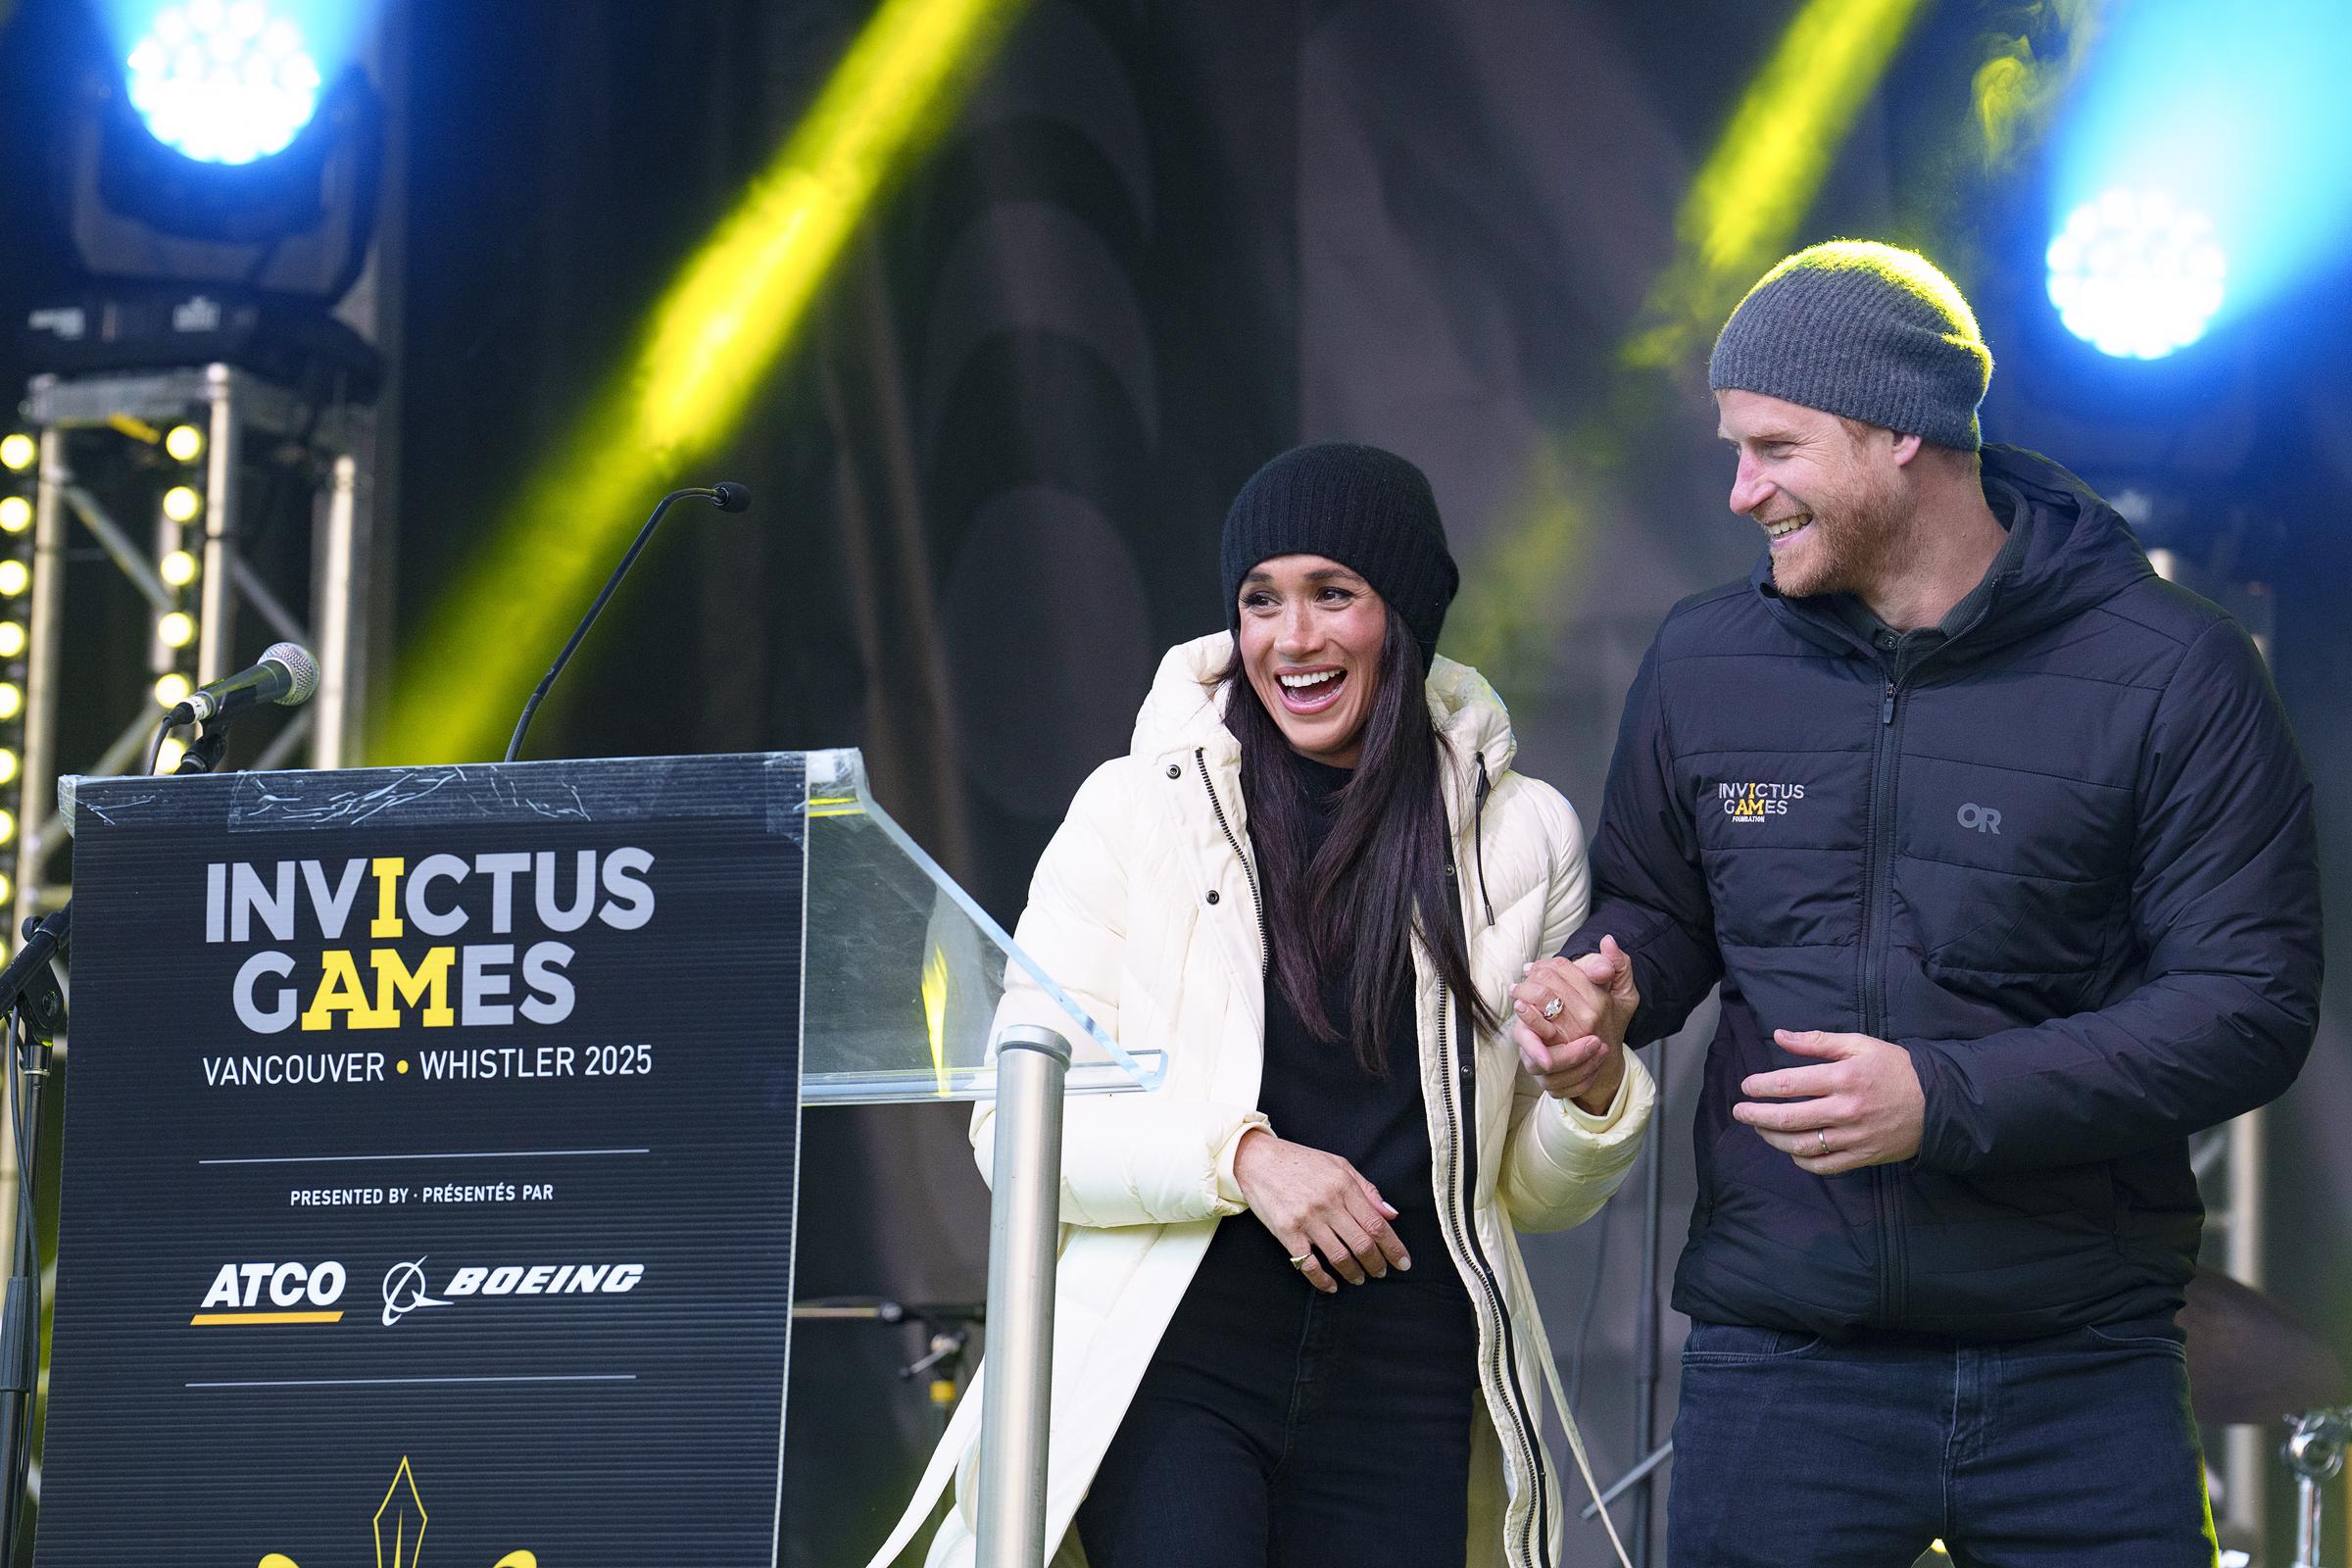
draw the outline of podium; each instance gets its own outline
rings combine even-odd
[[[259,1563],[264,1568],[560,1568],[588,1563],[773,1561],[778,1530],[800,1107],[823,1103],[997,1099],[981,1560],[1039,1563],[1062,1095],[1154,1087],[1166,1064],[1128,1056],[872,801],[856,752],[64,781],[60,805],[75,838],[73,1080],[65,1113],[55,1314],[36,1564]]]

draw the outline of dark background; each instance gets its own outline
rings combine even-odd
[[[1120,749],[1160,649],[1220,624],[1212,560],[1224,502],[1257,463],[1298,440],[1346,437],[1392,445],[1430,472],[1468,580],[1444,649],[1479,661],[1513,708],[1523,770],[1560,784],[1592,824],[1621,696],[1656,620],[1679,596],[1746,572],[1755,536],[1728,512],[1699,338],[1660,372],[1620,369],[1617,349],[1677,254],[1676,215],[1693,173],[1798,8],[1782,0],[1037,0],[956,121],[875,210],[837,266],[808,326],[713,461],[646,487],[736,477],[760,498],[749,518],[680,518],[656,544],[534,731],[541,757],[862,746],[881,800],[1003,920],[1017,914],[1028,870],[1083,773]],[[393,176],[377,306],[391,367],[378,673],[615,364],[665,282],[780,143],[870,8],[769,0],[413,0],[393,6]],[[2023,38],[2053,59],[2085,11],[2123,26],[2132,8],[1946,2],[1923,6],[1788,244],[1851,233],[1922,245],[1971,293],[1997,360],[1986,435],[2045,450],[2111,494],[2145,497],[2145,536],[2262,633],[2318,783],[2328,888],[2352,886],[2344,819],[2352,458],[2352,280],[2339,256],[2173,362],[2118,365],[2065,336],[2040,294],[2048,179],[2032,134],[2005,167],[1979,158],[1974,74]],[[820,1110],[806,1119],[800,1292],[972,1301],[982,1294],[983,1201],[956,1113]],[[913,1331],[828,1322],[799,1335],[785,1519],[789,1561],[850,1563],[882,1533],[925,1442],[922,1386],[893,1376],[921,1347]],[[2269,1290],[2343,1345],[2352,1298],[2352,1143],[2328,1132],[2352,1110],[2338,999],[2300,1085],[2270,1114]],[[1640,1205],[1628,1195],[1595,1223],[1528,1248],[1562,1356],[1583,1345],[1580,1413],[1603,1478],[1628,1464]],[[0,301],[32,297],[66,266],[36,171],[51,125],[40,92],[76,28],[77,0],[0,2]],[[1689,1200],[1688,1122],[1705,1015],[1669,1050],[1663,1116],[1669,1265]]]

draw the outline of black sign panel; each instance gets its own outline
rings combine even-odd
[[[37,1556],[41,1568],[180,1563],[311,1568],[566,1568],[579,1564],[769,1563],[776,1533],[797,1139],[803,848],[797,756],[105,781],[82,786],[76,805],[72,1034],[52,1369]]]

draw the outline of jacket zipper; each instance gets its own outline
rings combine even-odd
[[[1441,985],[1439,1000],[1440,1078],[1444,1112],[1452,1135],[1449,1152],[1453,1167],[1448,1183],[1459,1205],[1453,1219],[1498,1330],[1490,1349],[1489,1370],[1495,1385],[1503,1389],[1512,1418],[1521,1467],[1533,1494],[1521,1540],[1522,1561],[1548,1568],[1548,1501],[1541,1450],[1516,1370],[1511,1321],[1497,1283],[1478,1238],[1474,1220],[1475,1166],[1465,1161],[1465,1149],[1475,1150],[1466,1105],[1475,1096],[1475,1064],[1458,1047],[1467,1032],[1447,1026],[1456,1004],[1449,991]],[[1457,1106],[1454,1085],[1456,1071],[1461,1081],[1462,1104]]]
[[[1870,848],[1862,925],[1863,986],[1861,1033],[1883,1039],[1885,1031],[1884,955],[1881,950],[1888,933],[1887,906],[1891,904],[1891,871],[1896,761],[1899,751],[1898,710],[1903,690],[1902,671],[1885,683],[1880,710],[1881,730],[1873,769],[1870,815]],[[1899,1326],[1908,1308],[1904,1280],[1907,1258],[1899,1191],[1892,1172],[1884,1165],[1870,1168],[1882,1239],[1878,1311],[1885,1325]]]
[[[1251,897],[1261,948],[1261,975],[1266,972],[1270,958],[1270,933],[1262,901],[1250,862],[1230,825],[1205,766],[1204,748],[1196,746],[1194,752],[1198,771],[1209,800],[1215,819],[1226,840],[1242,866]]]

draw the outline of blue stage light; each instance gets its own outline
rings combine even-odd
[[[247,164],[284,149],[311,120],[318,101],[322,75],[296,24],[262,0],[189,0],[165,9],[127,56],[129,99],[157,139],[196,161],[225,165]]]
[[[2047,251],[2048,294],[2069,330],[2110,356],[2150,360],[2163,357],[2199,339],[2224,298],[2228,261],[2205,215],[2178,203],[2166,192],[2115,189],[2076,210]]]

